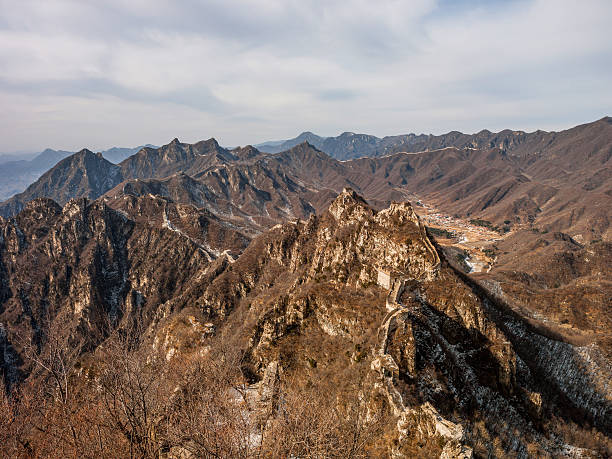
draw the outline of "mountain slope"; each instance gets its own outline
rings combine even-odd
[[[142,380],[142,373],[129,373],[137,381],[148,381],[161,391],[147,394],[147,404],[161,407],[148,428],[156,432],[145,441],[203,452],[196,428],[184,430],[180,437],[170,437],[168,413],[181,409],[210,411],[215,405],[239,399],[242,417],[266,420],[242,425],[260,453],[289,456],[297,435],[305,434],[303,454],[316,447],[312,433],[324,428],[324,412],[302,411],[331,396],[327,409],[360,426],[336,434],[340,440],[359,438],[358,452],[380,457],[399,456],[471,457],[475,456],[560,457],[570,450],[591,457],[610,452],[610,368],[595,347],[574,347],[545,327],[525,321],[467,277],[452,268],[430,239],[409,203],[396,203],[378,212],[352,190],[346,189],[319,216],[279,225],[257,237],[246,249],[231,226],[190,206],[178,206],[161,197],[125,197],[123,207],[114,210],[101,201],[72,200],[63,209],[47,199],[33,200],[16,218],[0,222],[1,323],[2,369],[6,381],[16,386],[25,377],[32,385],[46,374],[32,365],[27,345],[36,346],[42,359],[56,341],[81,356],[71,377],[83,382],[73,396],[99,429],[109,429],[108,419],[95,417],[109,409],[99,394],[107,394],[108,338],[115,330],[138,334],[137,347],[123,352],[134,353],[156,372]],[[216,384],[229,389],[225,393],[187,377],[197,356],[216,356],[211,369],[232,365]],[[33,448],[44,447],[45,433],[31,429],[18,434]],[[215,411],[214,424],[230,430],[236,411]],[[92,447],[90,442],[64,442],[54,454]],[[204,399],[182,404],[177,401],[199,387]],[[217,254],[224,246],[238,243],[233,254]],[[305,419],[311,424],[282,426],[290,419]],[[113,446],[135,447],[120,435]],[[181,411],[177,422],[199,411]],[[171,396],[157,384],[167,379]],[[296,397],[314,393],[311,402]],[[121,421],[127,414],[110,410]],[[381,270],[392,276],[388,284]],[[102,384],[87,384],[90,377]]]
[[[590,418],[606,432],[610,401],[606,383],[610,367],[594,365],[588,372],[577,367],[596,355],[580,357],[579,350],[551,339],[499,305],[482,290],[458,274],[431,247],[410,206],[396,204],[378,214],[348,189],[333,202],[328,212],[299,225],[286,224],[255,240],[228,272],[213,283],[207,300],[224,307],[232,297],[226,294],[218,304],[216,284],[234,286],[234,307],[248,303],[257,328],[244,331],[251,370],[263,378],[271,366],[281,368],[287,381],[328,377],[330,386],[350,385],[341,369],[364,361],[362,370],[371,369],[363,389],[371,411],[388,409],[396,423],[395,451],[408,455],[419,455],[418,442],[429,451],[472,448],[480,455],[492,450],[496,456],[555,453],[555,440],[546,438],[546,419],[555,412],[560,424]],[[377,288],[367,287],[377,280],[377,268],[387,269],[406,283],[395,285],[387,299],[376,299]],[[487,433],[477,431],[478,419],[485,423]],[[487,444],[493,438],[508,449]],[[265,273],[282,271],[273,281]],[[438,447],[428,442],[437,437]]]
[[[77,346],[84,351],[95,349],[116,326],[128,326],[134,319],[148,325],[165,301],[179,301],[186,286],[196,278],[203,275],[215,260],[236,257],[251,240],[232,226],[190,206],[178,206],[159,197],[128,198],[115,210],[100,200],[91,202],[86,199],[71,200],[63,208],[49,199],[31,200],[16,217],[8,220],[0,219],[0,321],[4,335],[3,346],[20,357],[0,362],[7,385],[13,385],[34,370],[24,355],[29,345],[34,345],[39,353],[45,351],[52,337],[69,347]],[[183,308],[189,304],[185,298]]]
[[[178,139],[175,139],[167,145],[157,148],[146,147],[119,164],[121,168],[123,176],[127,178],[150,178],[154,177],[161,178],[180,172],[190,175],[196,173],[220,160],[233,159],[229,151],[219,146],[215,139],[211,139],[193,144],[181,144]]]
[[[7,199],[16,194],[22,192],[45,172],[63,159],[73,154],[73,152],[58,150],[46,149],[31,159],[25,160],[15,160],[2,162],[0,169],[0,200]],[[136,153],[143,147],[123,148],[115,147],[101,152],[103,157],[113,163],[117,163]],[[155,148],[153,145],[145,145],[148,147]]]
[[[95,154],[85,149],[64,159],[40,177],[35,183],[31,185],[23,192],[0,204],[0,215],[7,216],[13,215],[20,211],[28,201],[40,197],[51,198],[62,205],[74,197],[85,197],[94,199],[123,180],[121,169],[103,158],[101,154]]]

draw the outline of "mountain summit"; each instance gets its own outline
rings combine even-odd
[[[28,201],[38,197],[49,197],[62,205],[74,197],[81,197],[96,198],[123,180],[123,176],[120,167],[104,159],[101,154],[95,154],[88,149],[84,149],[62,160],[55,166],[43,175],[23,192],[4,202],[0,208],[1,214],[6,216],[14,214],[20,211]]]

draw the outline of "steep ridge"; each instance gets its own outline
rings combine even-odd
[[[187,299],[181,300],[183,289],[196,278],[203,275],[214,260],[238,255],[251,240],[230,225],[190,206],[178,206],[159,197],[131,198],[113,209],[100,200],[91,202],[86,199],[71,200],[63,208],[49,199],[37,199],[29,202],[15,218],[0,221],[0,320],[5,347],[16,355],[11,361],[1,361],[6,384],[13,385],[33,370],[32,362],[25,359],[28,347],[34,346],[38,353],[47,353],[51,337],[63,346],[83,352],[94,350],[113,329],[137,321],[146,326],[169,300],[186,307]]]
[[[555,232],[544,233],[529,231],[522,231],[496,242],[491,250],[495,252],[495,264],[488,273],[480,273],[471,275],[487,284],[493,292],[510,304],[523,316],[544,322],[570,341],[583,346],[597,344],[608,356],[612,358],[612,337],[610,333],[612,318],[609,306],[612,301],[612,274],[609,267],[612,262],[612,244],[604,241],[594,241],[588,244],[580,244],[565,233]]]
[[[253,231],[260,231],[279,222],[294,218],[306,218],[315,210],[309,202],[309,198],[318,194],[316,188],[310,187],[299,179],[291,169],[287,168],[273,157],[262,154],[251,146],[230,152],[235,159],[230,161],[220,160],[191,176],[181,173],[162,179],[132,180],[126,181],[107,193],[107,197],[115,200],[124,195],[145,195],[149,193],[167,197],[178,203],[191,204],[220,216],[225,220],[244,226],[251,226]]]
[[[7,217],[14,215],[20,211],[28,201],[41,197],[51,198],[62,205],[74,197],[84,197],[94,199],[123,180],[123,176],[119,167],[103,158],[101,154],[95,154],[86,149],[84,149],[64,159],[40,177],[35,183],[31,185],[23,192],[6,201],[0,205],[0,215]]]
[[[330,387],[359,387],[349,394],[364,394],[364,413],[387,412],[394,441],[380,446],[389,455],[449,454],[459,451],[466,458],[471,454],[522,457],[561,454],[562,445],[556,435],[570,441],[563,426],[593,425],[602,432],[609,432],[610,393],[607,381],[612,373],[596,349],[577,349],[528,324],[490,296],[481,288],[449,266],[428,240],[419,221],[409,205],[398,203],[377,213],[351,190],[345,190],[322,216],[309,218],[308,222],[278,226],[256,239],[228,270],[221,273],[204,292],[201,301],[220,331],[243,336],[245,373],[254,381],[265,380],[270,368],[282,368],[281,388],[288,381],[325,379]],[[376,283],[381,269],[402,285],[389,303]],[[347,371],[355,377],[360,381],[346,379]]]
[[[159,148],[144,148],[134,155],[121,162],[119,165],[125,178],[135,179],[140,178],[162,178],[180,172],[192,175],[213,164],[217,161],[231,160],[235,158],[227,150],[219,146],[215,139],[211,139],[191,144],[184,144],[175,138],[172,142]]]

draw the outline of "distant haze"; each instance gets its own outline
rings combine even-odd
[[[485,129],[558,130],[612,114],[612,41],[610,37],[612,2],[606,0],[437,1],[433,0],[393,1],[389,0],[211,1],[115,0],[85,2],[65,0],[21,1],[0,0],[0,152],[40,151],[46,147],[74,151],[84,147],[99,151],[117,145],[166,144],[175,136],[188,143],[215,136],[224,146],[291,138],[307,129],[325,137],[347,131],[370,133],[379,136],[409,133],[442,133],[453,129],[470,133]]]

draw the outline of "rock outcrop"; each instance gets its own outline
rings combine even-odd
[[[39,199],[29,202],[23,211],[14,218],[0,222],[0,323],[3,327],[2,346],[17,354],[20,358],[4,358],[5,375],[29,374],[32,364],[22,357],[25,348],[32,345],[43,353],[50,335],[67,346],[90,351],[96,348],[112,330],[136,321],[145,326],[170,311],[192,305],[187,288],[194,280],[204,276],[211,266],[229,258],[231,250],[237,255],[250,240],[231,226],[191,207],[177,207],[162,198],[134,198],[121,209],[115,210],[101,201],[71,200],[63,208],[49,199]],[[17,362],[17,368],[7,368],[7,361]],[[144,209],[148,212],[145,217],[138,213]],[[9,383],[16,382],[9,376]]]

